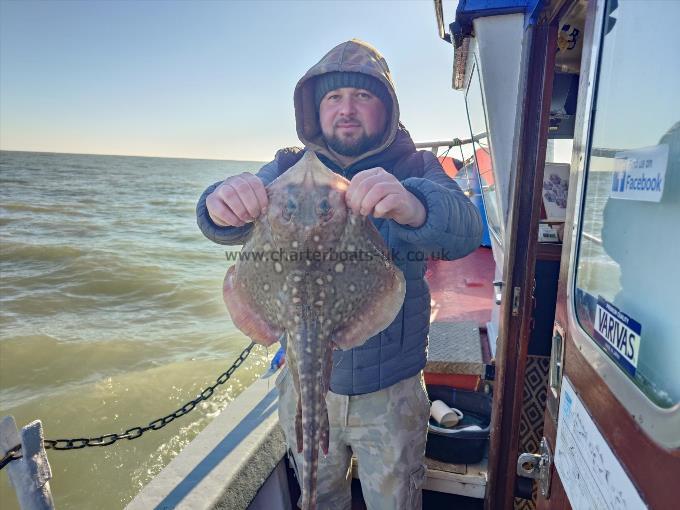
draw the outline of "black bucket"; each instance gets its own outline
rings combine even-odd
[[[431,417],[428,426],[428,430],[426,450],[426,456],[435,460],[456,464],[472,464],[481,461],[484,455],[489,436],[492,401],[491,396],[485,393],[456,389],[451,387],[430,385],[427,389],[430,401],[441,400],[450,407],[459,409],[464,415],[460,423],[454,428],[441,428]]]

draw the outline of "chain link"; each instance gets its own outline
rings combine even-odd
[[[12,461],[20,459],[22,457],[19,452],[22,446],[17,445],[8,451],[6,455],[0,460],[0,470]]]
[[[227,382],[231,376],[243,363],[247,358],[256,343],[252,343],[244,349],[230,368],[219,376],[214,384],[204,389],[195,399],[188,402],[175,411],[164,417],[151,421],[148,425],[129,428],[122,434],[115,433],[91,438],[60,439],[52,440],[47,439],[43,441],[45,449],[62,450],[73,450],[88,447],[94,447],[109,446],[122,439],[132,440],[140,437],[149,430],[159,430],[178,418],[182,417],[191,411],[201,402],[210,398],[217,387]],[[0,460],[0,470],[13,461],[22,458],[21,452],[21,445],[16,445],[8,451],[6,455]]]

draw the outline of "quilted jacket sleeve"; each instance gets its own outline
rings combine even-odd
[[[423,177],[409,177],[402,182],[405,188],[419,198],[425,207],[427,215],[425,222],[422,226],[414,228],[391,221],[390,230],[404,241],[413,245],[426,252],[427,256],[448,260],[452,260],[463,257],[476,249],[480,245],[482,233],[482,223],[478,209],[461,190],[457,183],[446,174],[435,156],[428,152],[423,152],[424,168]]]
[[[209,216],[206,205],[206,197],[216,189],[222,182],[222,180],[210,186],[204,191],[199,200],[196,209],[197,219],[197,223],[202,233],[209,239],[218,244],[231,245],[236,245],[243,244],[247,238],[252,228],[252,224],[247,224],[241,227],[225,227],[215,224]],[[263,182],[266,186],[279,176],[281,172],[279,163],[283,150],[276,153],[275,159],[271,162],[263,166],[256,174]]]

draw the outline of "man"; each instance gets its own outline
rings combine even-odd
[[[399,106],[386,62],[374,48],[356,39],[336,46],[298,82],[294,95],[297,133],[306,150],[314,151],[326,166],[350,180],[345,202],[356,213],[371,217],[406,279],[406,295],[402,309],[389,327],[356,349],[334,352],[330,391],[327,397],[330,428],[329,456],[319,459],[318,484],[318,508],[323,509],[346,509],[350,507],[350,463],[352,452],[357,458],[363,493],[369,509],[417,509],[421,507],[421,489],[425,473],[423,463],[429,406],[421,371],[425,367],[431,296],[424,278],[426,256],[454,259],[464,256],[479,246],[482,224],[476,208],[445,173],[433,153],[417,150],[406,129],[399,123]],[[255,175],[246,172],[209,187],[200,199],[197,209],[199,227],[207,237],[221,244],[243,244],[252,223],[267,207],[266,186],[301,158],[304,150],[284,149]],[[279,417],[289,445],[297,444],[294,430],[296,395],[286,369],[276,381],[280,391]],[[301,468],[301,459],[294,446],[289,451],[293,465]]]

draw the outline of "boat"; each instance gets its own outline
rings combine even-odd
[[[680,48],[680,34],[670,20],[680,19],[679,2],[627,2],[612,0],[460,0],[453,20],[445,20],[441,0],[434,0],[436,24],[441,41],[452,46],[454,94],[465,94],[472,158],[462,162],[475,177],[488,225],[488,244],[463,261],[434,263],[434,324],[475,326],[482,358],[467,365],[454,358],[447,360],[459,373],[430,381],[461,387],[473,380],[472,391],[489,396],[492,405],[487,446],[480,462],[456,464],[429,460],[423,495],[423,508],[550,509],[674,508],[680,493],[680,345],[677,341],[680,275],[671,254],[680,252],[676,226],[680,220],[680,116],[678,63],[673,49]],[[271,380],[260,380],[247,390],[135,498],[128,508],[216,508],[293,509],[300,490],[290,469],[276,415],[276,389]],[[482,313],[459,316],[450,301],[478,289]],[[440,334],[446,342],[463,341],[450,331],[434,328],[431,343]],[[456,139],[422,146],[453,147],[462,143]],[[364,508],[358,493],[354,508]]]
[[[433,300],[431,346],[426,375],[430,396],[456,393],[481,415],[487,410],[489,420],[462,441],[430,431],[422,508],[547,509],[676,509],[680,490],[680,345],[677,341],[680,279],[673,253],[679,253],[680,193],[680,70],[678,66],[680,3],[601,0],[459,0],[454,19],[445,19],[442,0],[434,0],[436,28],[442,44],[451,46],[453,95],[464,94],[470,131],[461,139],[420,143],[434,150],[467,145],[471,157],[448,163],[447,169],[484,211],[488,232],[483,246],[467,258],[453,262],[435,261],[428,266]],[[272,376],[251,385],[126,506],[128,510],[158,508],[295,509],[300,489],[288,461],[283,434],[277,420],[277,388]],[[353,508],[364,508],[355,464]]]

